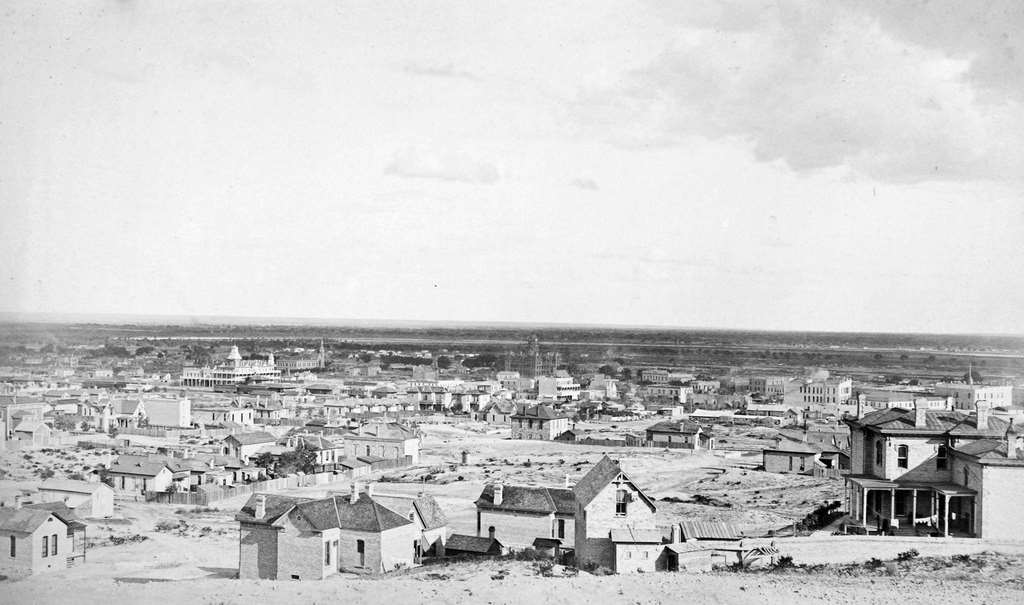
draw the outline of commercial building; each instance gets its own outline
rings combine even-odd
[[[281,371],[277,368],[273,353],[269,355],[267,360],[243,360],[237,347],[233,345],[225,363],[212,367],[183,367],[181,377],[181,385],[195,387],[211,387],[243,384],[248,381],[253,382],[271,381],[280,379]]]
[[[852,380],[848,378],[829,378],[822,380],[809,381],[800,386],[799,391],[801,403],[805,405],[820,404],[845,404],[852,398]]]

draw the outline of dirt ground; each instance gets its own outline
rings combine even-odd
[[[241,582],[236,579],[238,544],[234,515],[245,497],[207,507],[122,503],[116,518],[88,520],[88,561],[67,571],[0,583],[0,603],[131,603],[161,601],[172,603],[323,603],[344,600],[351,603],[408,602],[457,603],[595,603],[613,599],[636,603],[772,603],[891,603],[895,595],[903,602],[1024,603],[1024,544],[993,544],[974,540],[904,539],[823,536],[777,540],[780,551],[805,568],[756,572],[718,571],[706,574],[655,574],[603,577],[556,568],[549,578],[534,563],[505,560],[434,565],[389,575],[384,579],[344,575],[322,582]],[[506,433],[477,425],[424,427],[423,460],[418,467],[390,472],[373,487],[377,493],[412,494],[422,491],[439,499],[454,532],[475,532],[475,499],[486,482],[500,478],[513,483],[556,486],[579,479],[605,453],[620,460],[625,471],[657,500],[659,522],[684,519],[730,520],[751,533],[799,520],[821,502],[841,498],[841,481],[759,472],[760,456],[729,452],[696,453],[640,448],[595,448],[559,443],[509,440]],[[58,477],[107,460],[107,452],[33,452],[30,460],[7,452],[0,459],[7,474],[0,491],[23,489],[39,482],[39,468],[52,467]],[[919,550],[921,557],[888,569],[871,558],[890,560],[911,549]],[[311,496],[349,489],[341,484],[327,488],[296,489],[289,493]],[[459,462],[463,450],[470,454],[466,466]],[[698,494],[704,504],[692,502]]]

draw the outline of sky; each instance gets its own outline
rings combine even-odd
[[[0,312],[544,322],[790,330],[1020,333],[1024,294],[1024,7],[1020,0],[861,2],[771,0],[426,2],[319,0],[296,2],[9,0],[0,14]]]

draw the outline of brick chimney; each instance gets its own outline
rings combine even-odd
[[[979,400],[975,402],[976,416],[976,424],[978,430],[983,431],[988,429],[988,422],[990,414],[991,404],[987,401]]]
[[[493,488],[493,506],[500,506],[503,501],[503,483],[496,483]]]
[[[1005,434],[1005,442],[1007,454],[1007,458],[1014,459],[1020,457],[1020,451],[1018,448],[1018,435],[1014,426],[1012,418]]]
[[[670,543],[676,544],[681,542],[681,529],[679,523],[672,523],[670,531]]]
[[[927,425],[927,412],[928,408],[926,399],[922,398],[918,398],[914,400],[914,424],[915,428],[925,428]]]
[[[359,484],[355,482],[351,483],[350,496],[350,503],[354,504],[358,501],[359,495]]]
[[[255,506],[254,517],[258,519],[263,519],[266,515],[266,495],[262,494],[257,494],[255,501]]]

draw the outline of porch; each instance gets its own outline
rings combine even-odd
[[[847,476],[846,490],[847,508],[850,518],[867,533],[895,535],[915,535],[922,532],[931,535],[966,537],[975,537],[978,532],[975,526],[976,514],[976,491],[965,487],[950,483],[930,484],[886,480],[868,476]]]

